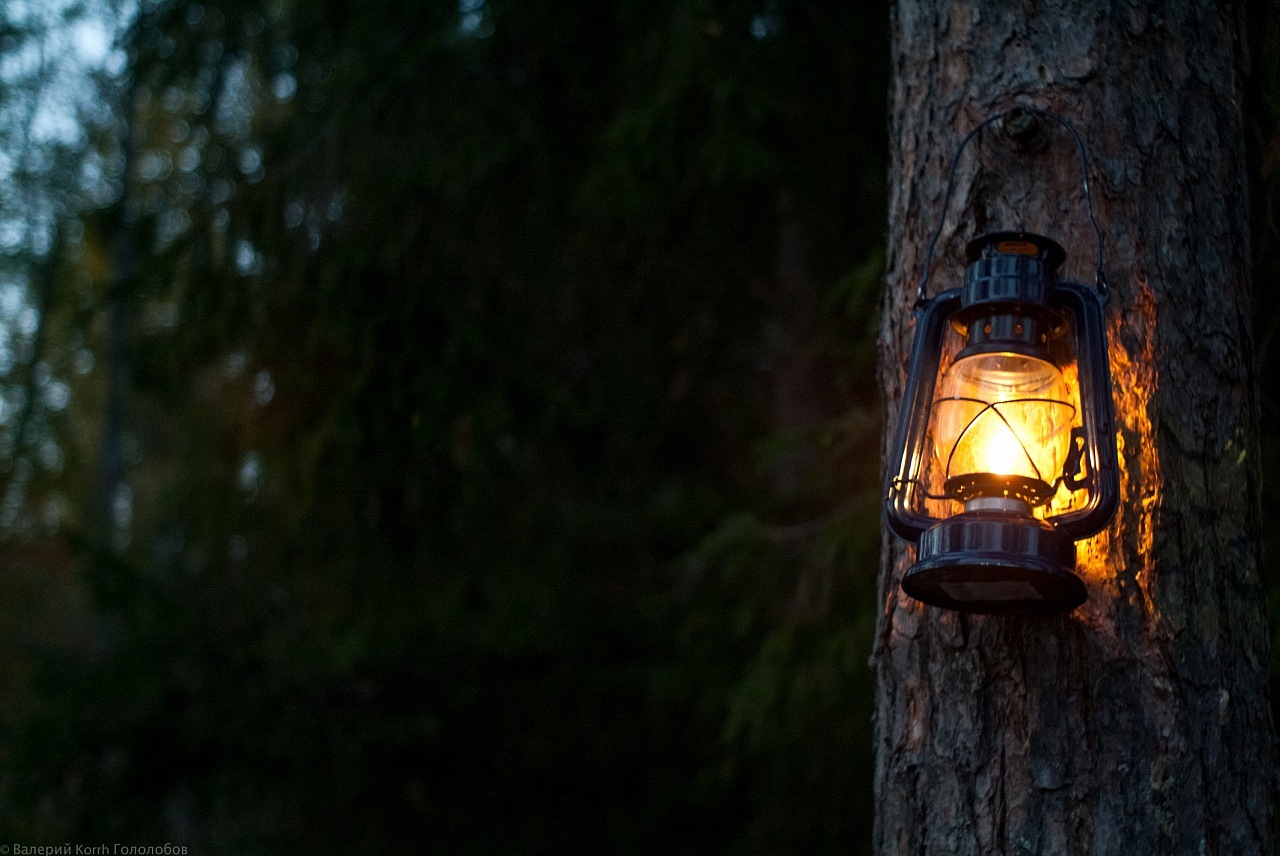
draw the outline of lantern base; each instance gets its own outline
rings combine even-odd
[[[943,521],[920,535],[918,561],[908,570],[901,583],[902,590],[911,597],[934,606],[971,613],[1004,614],[1064,612],[1072,610],[1087,600],[1087,589],[1075,573],[1075,542],[1044,522],[1026,515],[999,511],[967,511]]]

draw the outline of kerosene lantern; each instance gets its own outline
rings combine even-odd
[[[1114,514],[1120,491],[1099,252],[1098,291],[1058,277],[1066,253],[1053,239],[1022,231],[986,234],[968,243],[964,285],[925,300],[922,277],[915,338],[892,457],[885,517],[894,534],[918,544],[917,558],[900,583],[905,594],[935,606],[980,614],[1070,611],[1088,598],[1085,586],[1075,572],[1075,542],[1103,530]]]

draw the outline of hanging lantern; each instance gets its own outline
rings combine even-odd
[[[901,580],[904,593],[935,606],[980,613],[1050,612],[1070,610],[1087,600],[1085,585],[1075,573],[1075,542],[1103,530],[1114,514],[1120,491],[1104,313],[1107,288],[1102,272],[1101,235],[1092,213],[1086,177],[1085,196],[1098,245],[1096,289],[1058,278],[1066,253],[1054,240],[1027,232],[997,232],[968,243],[964,285],[927,299],[926,288],[932,253],[942,227],[933,236],[918,291],[915,338],[892,457],[886,516],[893,533],[918,545],[917,559]],[[1087,177],[1087,160],[1081,139],[1063,118],[1032,109],[1066,127],[1074,135]],[[986,120],[962,142],[957,158],[970,138],[1001,115]],[[955,172],[954,161],[943,204],[944,218]]]

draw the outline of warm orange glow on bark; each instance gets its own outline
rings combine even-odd
[[[1111,527],[1094,537],[1077,544],[1078,573],[1088,582],[1113,590],[1128,559],[1121,551],[1127,530],[1136,532],[1137,564],[1131,571],[1143,591],[1147,591],[1152,560],[1154,525],[1160,499],[1161,476],[1159,456],[1148,408],[1156,387],[1156,357],[1154,335],[1156,320],[1156,306],[1149,283],[1137,281],[1134,304],[1110,315],[1109,330],[1109,350],[1118,432],[1121,499],[1118,513]],[[1121,344],[1122,340],[1141,342],[1139,351],[1132,354]]]

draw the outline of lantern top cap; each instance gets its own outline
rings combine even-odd
[[[1048,271],[1055,271],[1065,259],[1066,254],[1061,245],[1051,239],[1034,233],[1023,231],[1003,231],[985,234],[970,241],[966,246],[966,258],[970,264],[986,256],[993,255],[1015,255],[1034,256],[1042,259]]]

